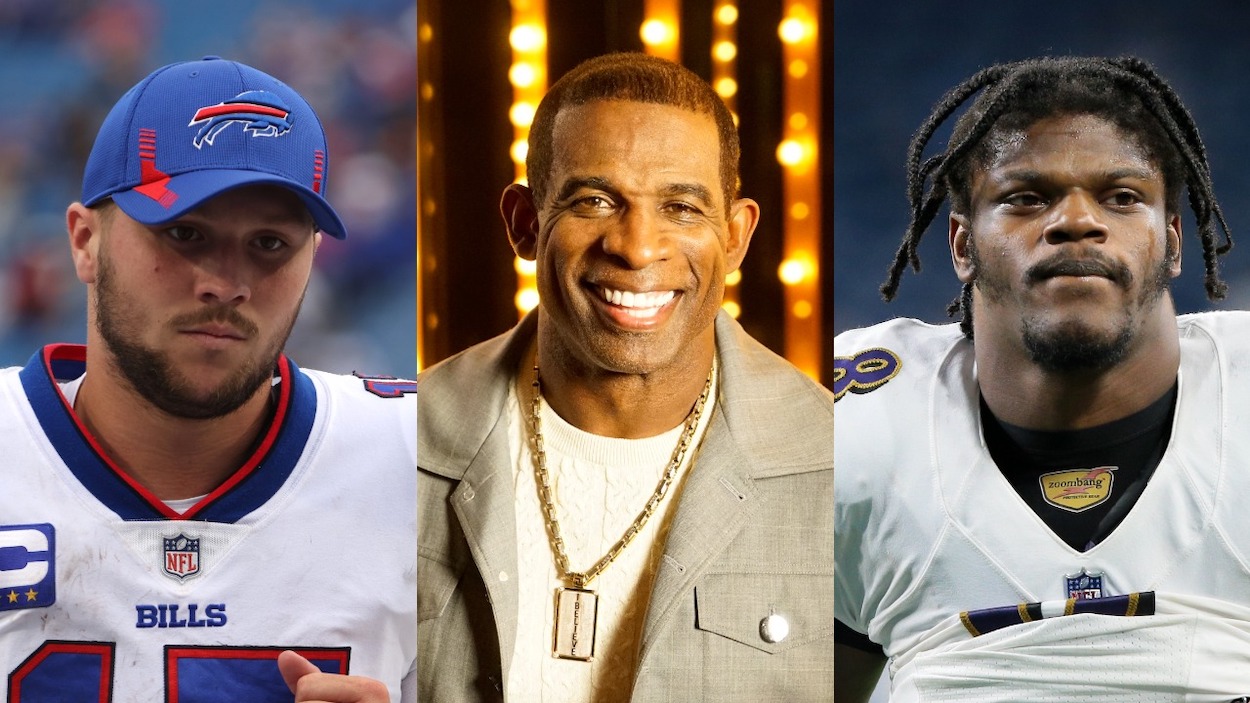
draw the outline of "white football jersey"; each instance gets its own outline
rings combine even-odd
[[[1178,397],[1169,444],[1148,485],[1122,523],[1101,543],[1082,553],[1060,540],[1017,494],[990,457],[982,434],[973,347],[954,325],[934,326],[903,318],[835,337],[835,613],[840,621],[883,645],[895,674],[952,642],[945,636],[960,612],[1027,603],[1153,591],[1228,603],[1223,623],[1215,616],[1214,627],[1245,630],[1244,614],[1250,603],[1250,524],[1243,511],[1250,498],[1250,371],[1250,312],[1217,312],[1178,317],[1181,352]],[[1069,642],[1080,655],[1052,661],[1051,681],[1107,681],[1106,661],[1094,655],[1105,648],[1131,647],[1136,633],[1160,625],[1150,617],[1076,616],[1015,625],[959,645],[968,651],[1007,641],[1007,646],[969,655],[999,669],[1018,660],[1001,654],[1032,636],[1046,638],[1094,618],[1098,628],[1123,628],[1124,634]],[[1243,656],[1232,667],[1240,687],[1213,693],[1213,698],[1145,698],[1140,700],[1230,700],[1250,693],[1250,661]],[[1011,700],[1000,681],[1031,681],[1023,671],[1006,668],[998,683],[976,680],[990,691],[980,698],[954,696],[951,700]],[[1123,657],[1124,675],[1157,681],[1161,670],[1150,657]],[[1195,629],[1196,639],[1172,646],[1177,660],[1187,661],[1203,636]],[[1181,692],[1193,685],[1188,673],[1176,670],[1164,685]],[[956,691],[970,669],[948,669],[947,679]],[[1025,685],[1014,692],[1045,690]]]
[[[275,417],[252,455],[224,484],[179,515],[115,467],[74,415],[57,382],[82,376],[85,364],[84,347],[54,344],[35,355],[26,367],[0,370],[0,671],[9,703],[76,701],[131,703],[249,703],[294,700],[277,670],[276,655],[286,648],[300,652],[324,671],[369,676],[387,683],[392,701],[415,701],[416,609],[415,476],[415,382],[303,371],[281,357]]]

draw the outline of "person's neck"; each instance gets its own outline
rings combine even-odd
[[[979,387],[986,404],[999,420],[1023,428],[1038,430],[1073,430],[1094,427],[1123,418],[1143,409],[1161,397],[1175,384],[1180,362],[1179,341],[1173,315],[1170,328],[1143,328],[1123,360],[1105,370],[1061,372],[1044,369],[1027,357],[1022,349],[1006,350],[977,340],[975,344]]]
[[[535,351],[525,355],[518,377],[518,385],[526,401],[532,398],[535,357],[538,363],[543,397],[555,412],[568,423],[583,431],[602,436],[632,439],[656,436],[681,425],[686,419],[702,393],[712,367],[715,351],[714,338],[682,355],[681,361],[670,367],[647,374],[618,373],[590,367],[544,341],[540,333]]]
[[[207,494],[218,487],[242,465],[270,420],[270,387],[264,385],[238,409],[220,418],[200,420],[175,417],[157,408],[122,381],[117,371],[93,365],[88,361],[90,371],[83,380],[74,402],[74,412],[114,464],[161,500],[178,500]]]

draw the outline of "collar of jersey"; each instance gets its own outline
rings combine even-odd
[[[86,348],[81,345],[57,344],[45,347],[34,355],[20,373],[21,383],[44,433],[70,471],[98,500],[125,520],[197,520],[219,522],[235,522],[268,501],[286,481],[300,458],[311,432],[316,411],[316,393],[310,379],[284,355],[279,358],[276,370],[281,380],[276,409],[270,423],[256,449],[226,481],[180,516],[117,466],[77,417],[57,384],[57,380],[71,380],[86,372]]]

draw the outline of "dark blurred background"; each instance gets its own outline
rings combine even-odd
[[[41,344],[85,340],[85,287],[73,276],[63,216],[67,205],[80,197],[82,168],[104,114],[125,91],[158,66],[213,54],[247,63],[282,79],[309,100],[327,128],[330,154],[328,196],[349,229],[347,241],[326,238],[288,352],[302,366],[340,372],[358,371],[411,377],[415,372],[415,221],[416,9],[414,0],[301,0],[297,2],[218,0],[210,5],[149,0],[0,0],[0,366],[22,365]]]
[[[431,115],[422,117],[422,144],[429,140],[431,171],[422,202],[430,201],[433,211],[422,231],[422,256],[437,256],[437,267],[421,266],[421,293],[425,315],[424,366],[507,330],[518,321],[516,271],[498,208],[500,193],[515,178],[509,152],[514,136],[508,114],[514,94],[507,74],[513,58],[509,38],[513,13],[507,2],[456,2],[445,0],[420,0],[419,19],[433,37],[417,60],[421,91],[429,91]],[[782,258],[782,169],[775,154],[782,137],[782,48],[778,33],[784,3],[744,0],[738,4],[737,109],[740,116],[742,194],[759,201],[763,214],[742,269],[740,322],[755,338],[783,354],[783,287],[777,275]],[[592,3],[575,0],[547,0],[548,86],[582,60],[610,51],[643,51],[639,30],[644,18],[643,0],[608,0]],[[833,297],[829,277],[833,261],[828,233],[832,227],[832,96],[833,55],[829,32],[829,3],[822,4],[820,64],[825,88],[821,136],[821,154],[824,240],[821,255],[824,380],[829,384],[832,372]],[[711,80],[712,15],[719,4],[711,0],[684,0],[681,4],[681,62],[704,78]],[[437,328],[428,325],[429,311],[437,313]]]
[[[840,331],[900,316],[918,317],[933,322],[946,322],[945,307],[959,292],[946,243],[946,210],[942,211],[926,235],[920,253],[924,269],[920,275],[905,273],[897,300],[886,305],[877,293],[908,220],[904,164],[907,141],[945,91],[988,64],[1040,55],[1136,55],[1152,62],[1191,110],[1208,148],[1216,192],[1234,234],[1245,239],[1224,261],[1223,274],[1230,285],[1229,298],[1217,305],[1207,301],[1202,284],[1202,259],[1191,212],[1184,206],[1183,275],[1172,285],[1179,311],[1250,307],[1250,176],[1240,162],[1250,154],[1247,112],[1250,107],[1250,47],[1244,36],[1250,24],[1250,4],[1235,2],[1120,2],[1084,3],[1062,0],[1045,4],[971,0],[957,4],[840,2],[833,8],[835,157],[834,276],[836,329]],[[929,148],[944,148],[950,127],[946,124]]]

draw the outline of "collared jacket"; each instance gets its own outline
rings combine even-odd
[[[723,312],[716,321],[716,343],[721,372],[716,407],[697,462],[685,481],[647,609],[632,698],[635,703],[718,701],[802,703],[833,700],[833,395],[750,337]],[[470,703],[505,700],[504,684],[514,646],[518,616],[517,578],[517,555],[513,478],[506,407],[510,382],[537,328],[533,313],[509,333],[469,349],[422,373],[418,379],[418,672],[420,701],[431,703]],[[769,643],[762,622],[773,613],[789,622],[789,634]]]

